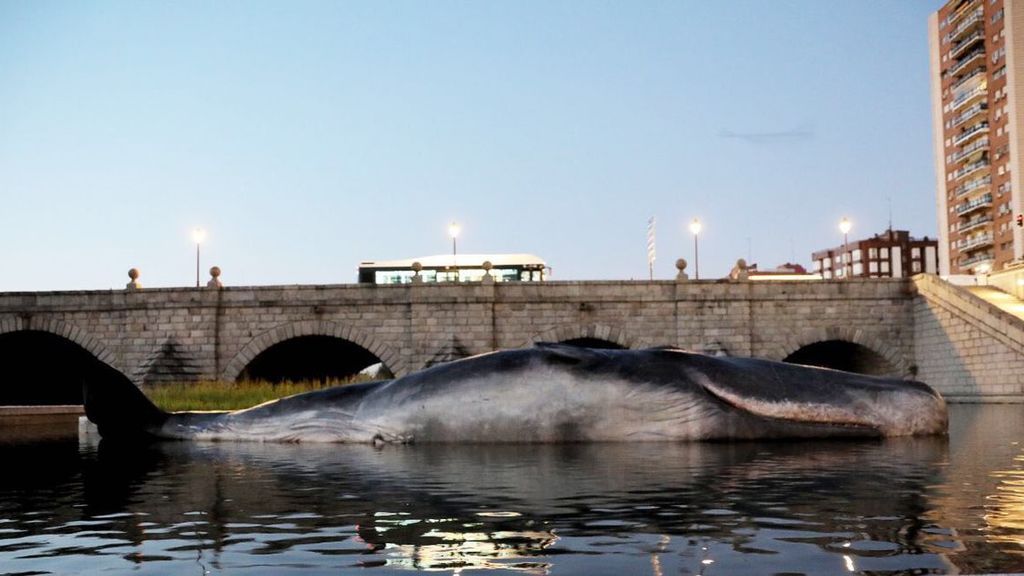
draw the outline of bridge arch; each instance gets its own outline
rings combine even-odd
[[[524,345],[531,346],[539,342],[566,343],[581,345],[603,344],[595,347],[620,348],[626,349],[634,347],[636,343],[622,329],[608,325],[596,324],[588,325],[568,325],[552,327],[534,336]]]
[[[807,330],[788,340],[772,355],[773,359],[790,362],[820,366],[873,375],[901,376],[910,368],[899,349],[887,343],[877,335],[863,330],[837,326],[819,329]]]
[[[28,405],[81,404],[83,380],[101,384],[113,378],[128,379],[125,375],[112,364],[113,354],[98,340],[76,326],[56,320],[20,320],[16,323],[6,321],[0,328],[0,405]]]
[[[355,328],[328,321],[302,321],[282,325],[267,331],[251,339],[234,357],[221,372],[221,378],[226,381],[236,381],[260,355],[279,345],[304,341],[316,346],[322,345],[327,340],[344,341],[356,346],[375,356],[390,373],[401,374],[401,357],[388,346],[378,339]]]
[[[28,318],[20,317],[0,322],[0,335],[15,332],[31,331],[48,333],[65,339],[81,347],[102,362],[114,367],[115,363],[115,355],[97,338],[90,335],[84,330],[77,326],[57,319],[49,318],[41,318],[33,316]]]

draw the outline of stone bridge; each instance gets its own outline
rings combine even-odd
[[[326,378],[347,376],[377,363],[398,376],[438,362],[494,350],[520,347],[543,341],[629,348],[673,346],[709,353],[760,357],[827,366],[859,372],[902,376],[913,373],[961,396],[1021,397],[1021,381],[994,376],[964,382],[977,371],[964,365],[944,365],[952,339],[936,339],[934,329],[954,331],[965,322],[962,311],[955,312],[955,326],[939,316],[920,283],[909,279],[876,279],[835,282],[673,281],[596,281],[578,282],[288,286],[0,293],[0,404],[39,403],[74,403],[79,398],[82,374],[98,366],[119,371],[140,385],[171,381]]]

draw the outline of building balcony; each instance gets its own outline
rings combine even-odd
[[[989,252],[984,252],[970,257],[959,260],[958,263],[961,268],[969,268],[980,265],[987,262],[989,264],[994,261],[994,255]]]
[[[959,60],[957,64],[946,71],[949,76],[954,76],[967,69],[973,64],[984,63],[985,59],[985,51],[983,46],[982,46],[969,53]]]
[[[955,128],[965,123],[972,118],[986,111],[988,108],[987,102],[980,102],[966,109],[956,116],[952,118],[950,127]]]
[[[979,135],[988,133],[989,125],[987,121],[985,121],[969,127],[959,134],[953,137],[952,141],[955,146],[958,146]]]
[[[954,197],[958,198],[967,194],[973,193],[979,189],[990,185],[992,181],[991,175],[986,175],[981,177],[966,181],[955,188],[953,190]]]
[[[989,149],[989,139],[986,137],[975,141],[961,150],[951,155],[951,163],[954,164],[962,160],[966,159],[979,152],[983,152]]]
[[[944,36],[943,40],[946,42],[957,42],[962,40],[970,32],[984,24],[984,12],[982,7],[978,7],[972,12],[964,12],[965,17],[961,18],[955,28]]]
[[[975,79],[983,76],[987,70],[984,66],[973,71],[966,75],[950,87],[951,91],[956,91],[968,83]]]
[[[957,244],[957,248],[962,252],[969,252],[981,249],[982,248],[994,245],[994,236],[992,233],[988,233],[961,240]]]
[[[958,42],[952,49],[950,54],[952,58],[957,58],[966,53],[969,48],[984,38],[984,31],[979,29]]]
[[[966,233],[992,223],[994,220],[993,216],[989,215],[985,215],[960,223],[957,227],[957,231],[960,233]]]
[[[954,99],[952,105],[952,109],[955,110],[960,107],[975,100],[980,97],[987,96],[987,84],[982,84],[974,88],[965,92]]]
[[[972,0],[965,3],[954,12],[945,18],[940,25],[943,28],[957,25],[964,17],[974,13],[980,0]]]
[[[953,173],[954,179],[958,180],[978,171],[990,167],[990,162],[988,158],[983,156],[980,160],[964,165]]]
[[[960,204],[955,207],[955,213],[959,216],[963,216],[984,208],[991,207],[993,203],[992,193],[988,193],[971,201]]]

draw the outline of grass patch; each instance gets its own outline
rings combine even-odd
[[[343,385],[370,381],[374,379],[364,375],[357,375],[347,379],[327,381],[308,381],[271,383],[264,381],[244,381],[233,383],[214,381],[203,381],[192,383],[171,383],[143,387],[144,394],[161,409],[167,411],[222,410],[235,410],[247,408],[278,398]]]

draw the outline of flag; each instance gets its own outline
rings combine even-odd
[[[656,257],[655,244],[655,240],[656,224],[655,219],[652,215],[648,222],[647,233],[647,255],[650,275],[653,280],[653,265]]]

